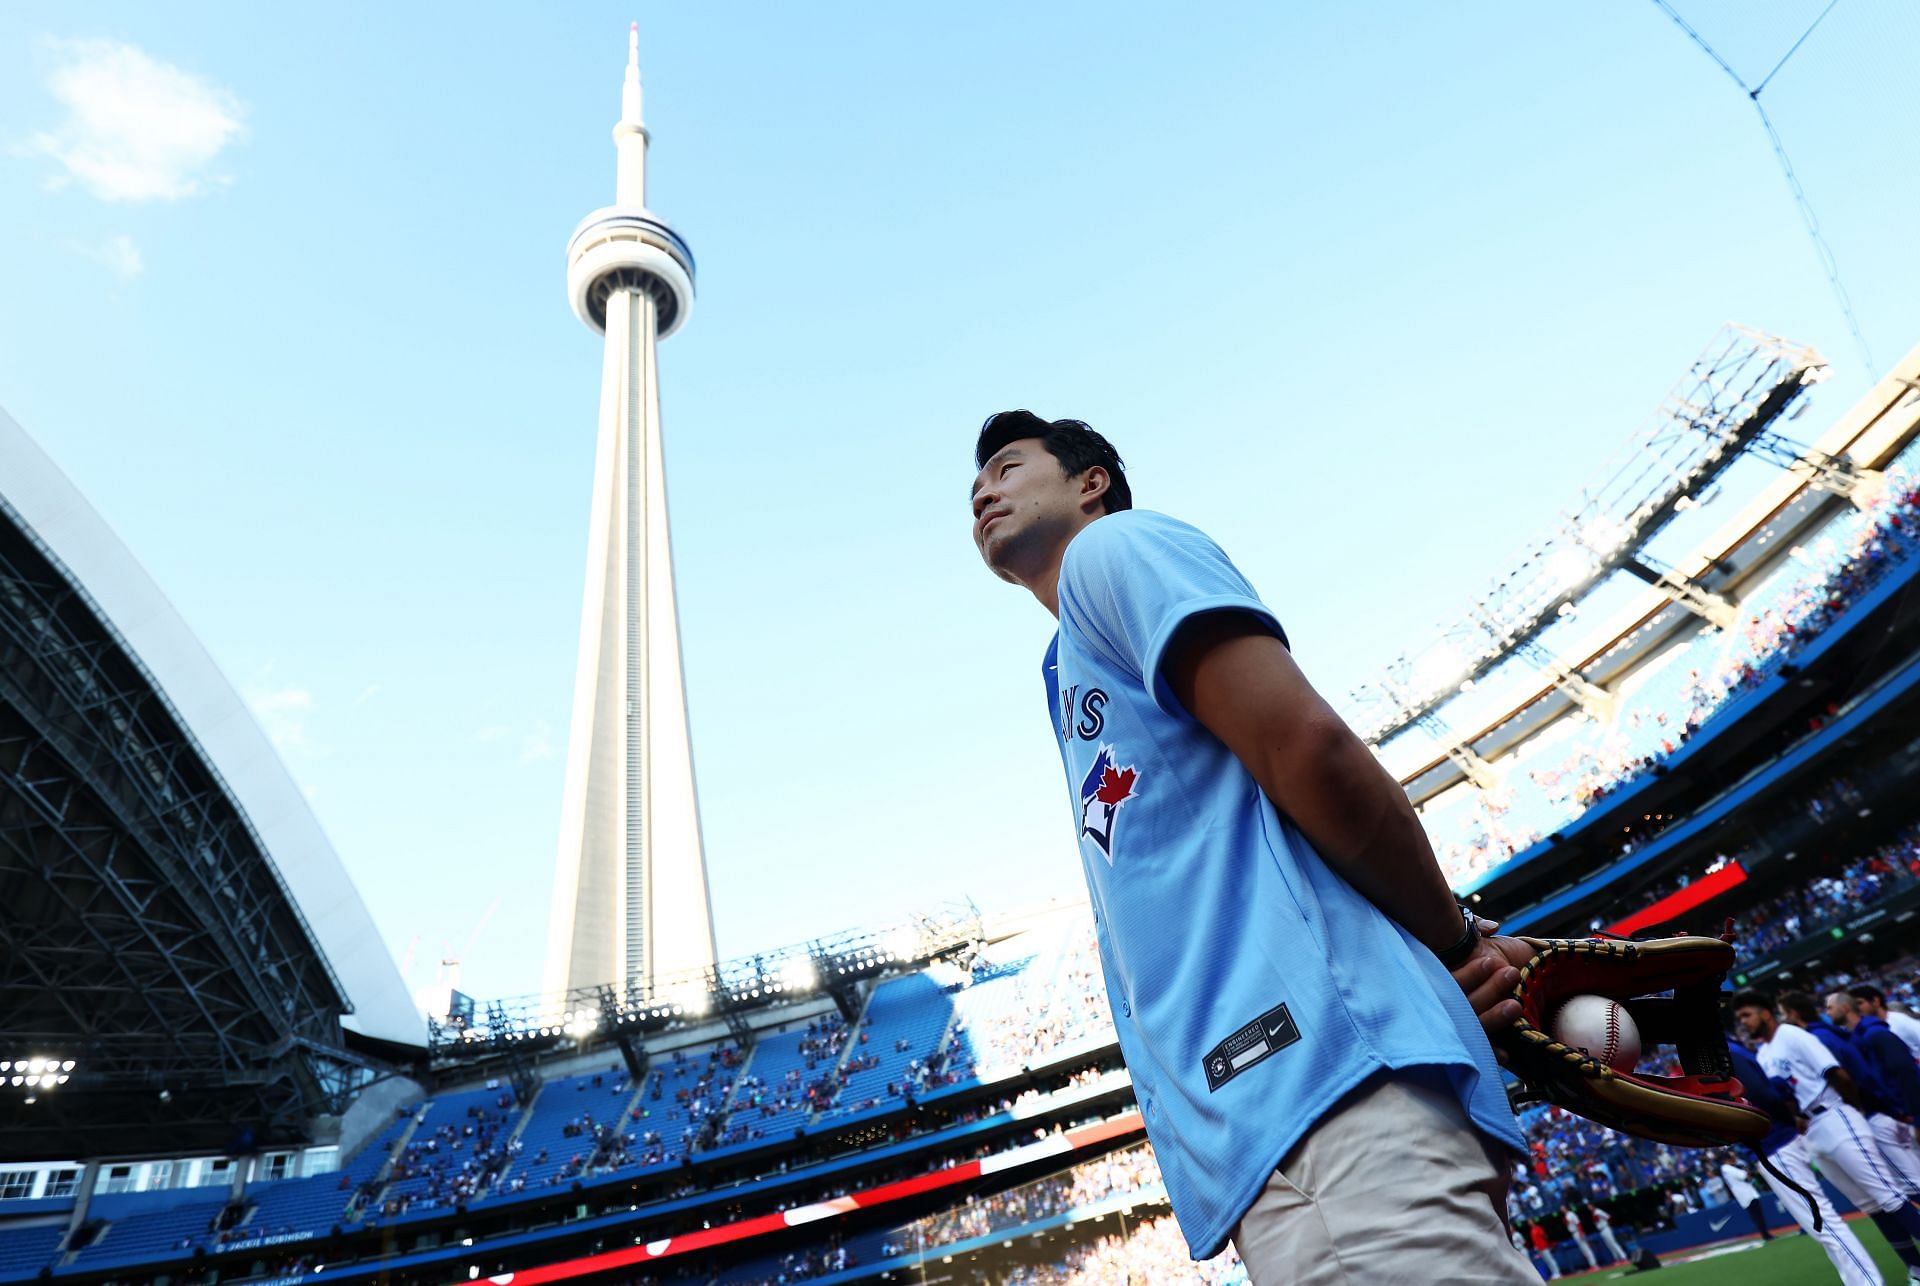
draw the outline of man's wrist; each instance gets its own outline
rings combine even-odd
[[[1480,941],[1478,918],[1474,912],[1464,906],[1459,908],[1462,920],[1462,930],[1458,938],[1447,945],[1435,949],[1435,954],[1443,965],[1450,970],[1457,968],[1472,957]]]

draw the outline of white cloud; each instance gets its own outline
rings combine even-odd
[[[252,691],[248,697],[248,702],[274,745],[283,752],[308,745],[307,720],[313,709],[313,697],[307,689],[294,687]]]
[[[123,280],[129,280],[140,275],[144,270],[144,261],[138,247],[131,237],[124,234],[114,234],[98,244],[69,243],[77,252],[103,266]]]
[[[114,202],[177,200],[200,192],[206,184],[227,181],[211,169],[220,152],[243,136],[244,105],[230,92],[177,67],[156,60],[135,46],[108,40],[48,40],[54,63],[47,86],[68,114],[54,129],[29,136],[26,150],[53,160],[62,170],[49,181],[54,188],[76,182],[102,200]]]

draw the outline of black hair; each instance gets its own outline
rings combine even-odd
[[[1775,1007],[1773,998],[1768,994],[1754,990],[1742,990],[1734,993],[1726,1003],[1730,1012],[1745,1007],[1757,1007],[1772,1013]]]
[[[1047,451],[1059,462],[1066,477],[1076,478],[1094,466],[1106,470],[1110,484],[1103,496],[1104,512],[1111,513],[1131,509],[1132,500],[1122,461],[1110,441],[1081,420],[1067,419],[1048,421],[1025,409],[999,412],[985,419],[974,448],[976,468],[984,467],[987,461],[1011,442],[1032,438],[1039,439]]]
[[[1870,984],[1861,984],[1852,986],[1847,989],[1847,994],[1856,999],[1869,1000],[1881,1004],[1885,1004],[1885,994],[1881,989]]]
[[[1811,1021],[1817,1020],[1822,1015],[1823,1009],[1810,994],[1794,991],[1782,993],[1778,998],[1778,1004],[1781,1009],[1791,1011]]]

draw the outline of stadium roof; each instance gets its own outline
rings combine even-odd
[[[421,1047],[426,1029],[349,878],[258,725],[176,613],[113,533],[13,420],[0,413],[0,941],[0,1132],[14,1158],[211,1147],[229,1151],[306,1138],[315,1115],[338,1111],[364,1057],[348,1048],[345,1033]]]
[[[178,613],[117,535],[17,422],[0,409],[0,501],[13,510],[68,573],[149,676],[260,839],[268,860],[292,897],[353,1007],[342,1026],[380,1040],[417,1046],[425,1043],[425,1024],[375,923],[302,793],[254,716]]]

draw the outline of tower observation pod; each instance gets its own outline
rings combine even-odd
[[[682,237],[646,207],[645,164],[650,135],[642,121],[637,25],[630,34],[620,117],[612,132],[618,161],[615,203],[585,217],[567,248],[567,290],[574,313],[605,340],[583,610],[544,983],[547,991],[606,985],[652,988],[654,980],[713,965],[715,945],[688,730],[664,473],[655,345],[685,324],[694,300],[694,259]]]

